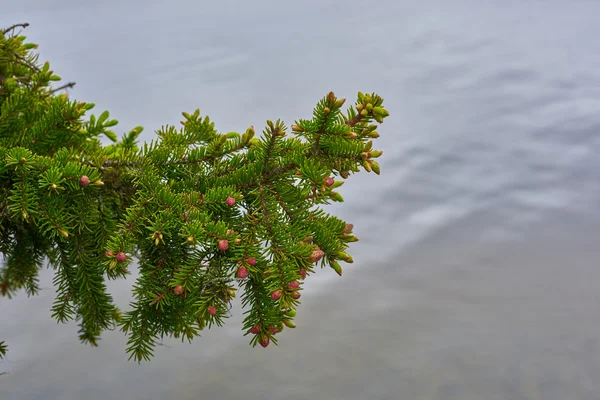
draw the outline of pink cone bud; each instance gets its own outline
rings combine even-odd
[[[330,187],[334,184],[335,181],[334,180],[332,177],[328,177],[324,179],[324,182],[325,186]]]
[[[288,289],[290,290],[294,290],[299,288],[300,286],[299,282],[297,281],[293,281],[288,284]]]
[[[340,175],[345,179],[347,179],[349,176],[349,172],[347,171],[344,171],[340,172]]]
[[[324,254],[324,253],[321,249],[317,247],[313,252],[310,257],[309,260],[312,264],[313,263],[317,262],[323,258]]]
[[[271,297],[272,300],[276,301],[280,299],[282,295],[282,291],[280,290],[274,290],[276,291],[272,292]]]
[[[344,229],[344,233],[351,233],[353,229],[353,224],[347,224]]]
[[[238,269],[236,274],[237,278],[242,279],[246,279],[248,276],[248,269],[245,267],[244,266],[240,266]]]
[[[224,251],[225,251],[229,248],[229,244],[227,240],[223,239],[218,241],[218,246],[219,250]]]
[[[307,275],[307,270],[305,268],[301,268],[299,272],[300,275],[302,280],[305,280]]]
[[[211,316],[215,316],[217,314],[217,310],[215,306],[213,305],[212,305],[208,307],[208,312]]]
[[[181,295],[183,293],[183,289],[182,285],[177,285],[174,289],[174,294],[177,295]]]
[[[112,250],[107,250],[104,254],[105,257],[109,258],[113,256],[113,254]]]
[[[235,199],[232,197],[227,197],[226,202],[227,205],[231,207],[234,206],[235,202]]]
[[[262,347],[265,348],[269,345],[270,341],[269,337],[268,336],[264,336],[259,339],[259,342]]]
[[[274,335],[279,332],[280,332],[278,327],[276,325],[272,325],[268,327],[267,331],[272,334]]]
[[[90,183],[90,179],[86,176],[85,175],[81,177],[79,181],[81,187],[85,187],[89,185]]]
[[[296,291],[292,293],[291,297],[294,299],[299,299],[301,297],[301,293],[297,291]]]
[[[251,333],[256,335],[256,334],[260,333],[260,326],[258,325],[254,325],[256,326],[253,326],[250,330]]]
[[[247,263],[252,266],[256,266],[257,262],[255,258],[254,257],[250,257],[246,259]]]
[[[118,262],[125,262],[127,258],[126,254],[122,252],[118,252],[116,255],[116,258]]]

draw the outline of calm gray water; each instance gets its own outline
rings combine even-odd
[[[361,240],[351,248],[355,261],[340,279],[331,271],[323,271],[308,282],[297,320],[298,328],[281,334],[279,347],[252,350],[241,335],[239,309],[224,329],[210,331],[190,345],[167,340],[152,362],[140,366],[126,361],[124,336],[109,331],[96,349],[78,343],[75,324],[59,325],[50,319],[49,309],[53,296],[50,273],[44,274],[42,295],[0,301],[0,337],[10,344],[9,358],[0,364],[0,399],[309,399],[591,399],[600,399],[600,274],[598,270],[600,225],[600,68],[600,3],[592,1],[452,0],[308,1],[146,1],[4,0],[0,12],[0,26],[25,21],[32,23],[26,33],[65,80],[78,82],[70,96],[97,103],[97,110],[110,109],[123,131],[139,124],[145,126],[144,140],[152,140],[154,128],[179,122],[181,112],[200,108],[224,131],[239,130],[280,117],[288,122],[310,116],[314,103],[330,90],[352,99],[358,90],[380,92],[392,115],[382,127],[378,147],[384,150],[381,177],[362,173],[341,190],[347,202],[333,211],[353,223]],[[120,305],[127,305],[129,281],[111,286]]]

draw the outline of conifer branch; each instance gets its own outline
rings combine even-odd
[[[10,297],[23,287],[29,294],[37,293],[37,274],[46,256],[53,268],[57,294],[52,307],[52,317],[61,322],[77,319],[80,341],[96,346],[103,331],[119,327],[128,337],[126,350],[135,361],[149,360],[164,336],[193,340],[204,329],[222,325],[230,314],[231,299],[240,293],[245,313],[243,328],[252,346],[277,344],[276,333],[295,326],[293,321],[302,291],[302,281],[315,271],[315,265],[328,265],[341,275],[340,261],[353,262],[347,251],[348,243],[359,240],[351,233],[352,226],[324,212],[318,206],[343,199],[336,190],[347,178],[362,169],[379,174],[377,159],[383,152],[372,148],[377,126],[388,114],[379,95],[358,93],[358,101],[342,115],[344,101],[330,92],[314,107],[312,119],[295,121],[288,136],[283,121],[267,121],[261,138],[254,137],[255,131],[219,133],[212,122],[198,110],[183,114],[182,128],[168,126],[157,131],[157,140],[139,146],[138,137],[143,127],[136,127],[119,140],[111,128],[118,123],[106,111],[98,115],[86,115],[94,104],[72,101],[56,92],[74,86],[71,82],[52,90],[50,84],[58,79],[47,64],[37,65],[36,45],[24,43],[24,38],[5,34],[24,24],[17,24],[0,32],[0,249],[6,260],[0,268],[0,295]],[[107,289],[106,280],[127,277],[132,259],[137,259],[138,277],[132,289],[134,300],[122,315]],[[113,143],[104,147],[98,137],[105,134]]]

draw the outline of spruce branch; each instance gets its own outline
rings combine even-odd
[[[96,347],[103,332],[118,327],[129,337],[126,350],[135,361],[149,360],[164,336],[192,340],[205,329],[222,325],[230,315],[232,299],[240,295],[245,316],[242,328],[252,346],[277,344],[276,334],[293,327],[305,279],[320,267],[328,266],[341,276],[341,261],[353,263],[347,247],[359,239],[352,234],[352,225],[324,212],[319,206],[344,200],[337,190],[351,174],[363,170],[380,174],[377,159],[383,152],[372,148],[378,126],[388,114],[379,95],[358,93],[356,103],[343,110],[345,100],[330,92],[316,104],[311,119],[295,120],[290,133],[282,120],[268,121],[259,138],[252,125],[243,133],[217,131],[212,121],[198,110],[182,113],[181,127],[165,126],[158,130],[156,140],[141,145],[137,140],[143,127],[136,127],[118,139],[107,111],[89,116],[94,104],[71,100],[57,91],[72,87],[70,83],[51,90],[50,83],[59,79],[47,64],[37,65],[36,45],[24,43],[22,37],[8,35],[16,26],[0,32],[0,249],[5,259],[0,271],[0,295],[11,297],[21,288],[31,295],[38,292],[37,277],[45,259],[50,260],[57,294],[50,311],[58,322],[77,321],[80,340]],[[128,310],[120,312],[107,288],[106,279],[124,279],[135,260],[138,273]],[[113,143],[104,147],[98,137],[106,135]]]

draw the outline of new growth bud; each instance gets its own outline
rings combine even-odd
[[[285,319],[284,318],[283,323],[289,328],[296,328],[296,326],[291,320]]]
[[[305,268],[301,268],[299,272],[300,276],[302,280],[305,280],[307,275],[307,270]]]
[[[276,291],[272,292],[271,297],[272,300],[277,301],[281,298],[282,294],[282,291],[280,290],[274,290]]]
[[[244,266],[240,266],[237,270],[236,274],[237,278],[242,279],[246,279],[248,276],[248,269]]]
[[[259,339],[259,341],[260,345],[264,348],[265,348],[269,345],[270,341],[270,340],[268,336],[264,336]]]
[[[342,268],[340,264],[333,260],[331,262],[330,260],[330,265],[333,270],[340,276],[342,276]]]
[[[255,335],[259,333],[260,333],[260,326],[258,325],[256,325],[251,328],[250,329],[250,333],[255,334]]]
[[[123,252],[118,252],[116,255],[116,260],[121,263],[126,261],[127,257],[125,253]]]
[[[223,239],[218,241],[218,246],[219,250],[224,252],[224,251],[228,250],[229,246],[228,240]]]
[[[89,185],[90,183],[90,179],[86,176],[85,175],[81,177],[79,181],[81,187],[85,187]]]
[[[317,262],[323,258],[324,254],[324,253],[321,249],[317,247],[313,252],[309,258],[309,260],[312,264],[313,263]]]

